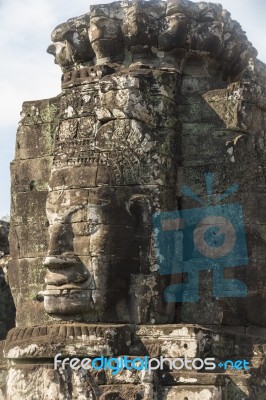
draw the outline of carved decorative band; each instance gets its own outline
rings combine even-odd
[[[95,66],[86,67],[75,70],[68,71],[63,74],[61,80],[61,84],[62,88],[66,88],[80,85],[88,83],[94,83],[98,81],[103,77],[111,74],[115,72],[115,69],[107,65],[93,65]]]
[[[96,337],[107,337],[109,333],[111,336],[114,332],[128,329],[128,325],[114,325],[80,324],[75,324],[60,324],[54,325],[40,326],[29,328],[15,328],[10,330],[7,336],[6,345],[15,342],[49,336],[51,338],[55,338],[55,337],[64,339],[66,338],[70,338],[74,340],[83,337],[90,337],[92,334]]]

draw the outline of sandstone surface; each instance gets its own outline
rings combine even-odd
[[[48,50],[62,70],[62,92],[54,98],[24,103],[17,135],[15,159],[12,163],[12,210],[10,236],[11,260],[9,268],[9,279],[17,311],[16,328],[9,332],[3,352],[9,363],[6,400],[60,399],[183,400],[220,400],[265,399],[266,387],[265,379],[266,295],[265,254],[266,247],[265,180],[265,90],[266,66],[256,58],[257,53],[239,25],[221,5],[183,0],[153,1],[139,0],[91,6],[90,13],[69,20],[54,29]],[[177,267],[186,255],[180,251],[174,253],[172,270],[164,274],[160,268],[164,255],[156,243],[158,233],[152,222],[155,215],[193,215],[208,217],[214,208],[238,226],[235,238],[239,251],[230,255],[226,262],[199,262],[199,270],[194,266]],[[122,356],[215,357],[217,364],[228,359],[249,361],[251,370],[239,371],[170,371],[166,368],[148,375],[142,371],[122,371],[114,376],[109,371],[53,370],[53,358],[57,352],[72,357]],[[161,227],[166,231],[176,230],[177,220],[169,217]],[[174,243],[196,237],[189,231],[185,237],[181,227]],[[237,205],[243,212],[238,219],[230,210]],[[182,288],[179,298],[175,288]]]

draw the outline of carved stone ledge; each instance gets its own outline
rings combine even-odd
[[[85,67],[77,70],[73,70],[66,72],[62,75],[62,87],[63,89],[84,84],[93,83],[98,82],[101,78],[105,76],[110,75],[115,72],[115,68],[113,68],[108,65],[94,65],[96,66]]]
[[[6,357],[12,359],[24,359],[52,358],[59,352],[64,355],[96,357],[102,355],[109,357],[126,354],[136,356],[146,356],[157,357],[161,356],[173,358],[186,356],[190,358],[201,357],[216,357],[216,359],[245,357],[252,358],[254,365],[259,364],[266,352],[265,338],[232,332],[227,332],[217,329],[209,329],[195,325],[146,325],[84,324],[74,323],[76,324],[59,324],[26,328],[14,328],[8,334],[4,351]]]
[[[31,328],[14,328],[8,334],[5,349],[5,357],[14,359],[23,358],[53,358],[59,352],[66,355],[77,355],[98,356],[99,354],[107,356],[111,356],[115,354],[127,354],[131,341],[130,328],[126,325],[97,325],[75,324],[61,324],[57,325],[40,326]]]

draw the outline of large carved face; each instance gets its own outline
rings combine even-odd
[[[49,221],[50,239],[47,257],[44,261],[44,265],[47,269],[46,278],[46,289],[44,299],[44,306],[47,313],[62,315],[87,315],[86,320],[129,321],[129,286],[132,275],[139,273],[139,253],[140,249],[139,236],[140,226],[151,220],[147,206],[139,210],[141,196],[134,194],[133,189],[128,186],[112,186],[108,184],[109,175],[108,170],[104,167],[96,169],[92,166],[70,167],[53,170],[50,180],[50,191],[47,198],[47,216]],[[142,246],[146,245],[142,239]]]
[[[162,95],[155,98],[156,108],[152,114],[143,88],[150,87],[160,94],[160,79],[162,79],[170,93],[174,92],[177,78],[176,74],[159,72],[160,78],[158,82],[151,72],[143,78],[141,72],[136,71],[132,79],[125,74],[114,74],[100,82],[99,87],[89,85],[70,91],[66,90],[60,101],[59,120],[55,139],[53,167],[49,182],[50,191],[47,200],[46,208],[50,229],[50,240],[48,252],[44,265],[47,269],[44,303],[45,310],[48,314],[79,316],[86,321],[122,322],[137,321],[149,322],[159,314],[151,304],[158,295],[158,283],[162,277],[153,278],[152,273],[151,249],[152,233],[152,214],[156,208],[172,210],[175,206],[176,156],[177,129],[175,116],[169,117],[175,109],[175,102]],[[116,107],[125,109],[134,107],[128,103],[135,101],[140,104],[133,109],[137,116],[125,118],[125,113],[116,113]],[[115,117],[110,117],[109,109],[113,109]],[[154,317],[150,316],[153,308]],[[147,118],[149,123],[142,122]]]

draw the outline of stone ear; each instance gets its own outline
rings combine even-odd
[[[129,199],[128,210],[129,212],[135,220],[137,233],[142,233],[147,229],[151,227],[152,220],[151,219],[151,202],[148,196],[144,195],[134,195]]]

